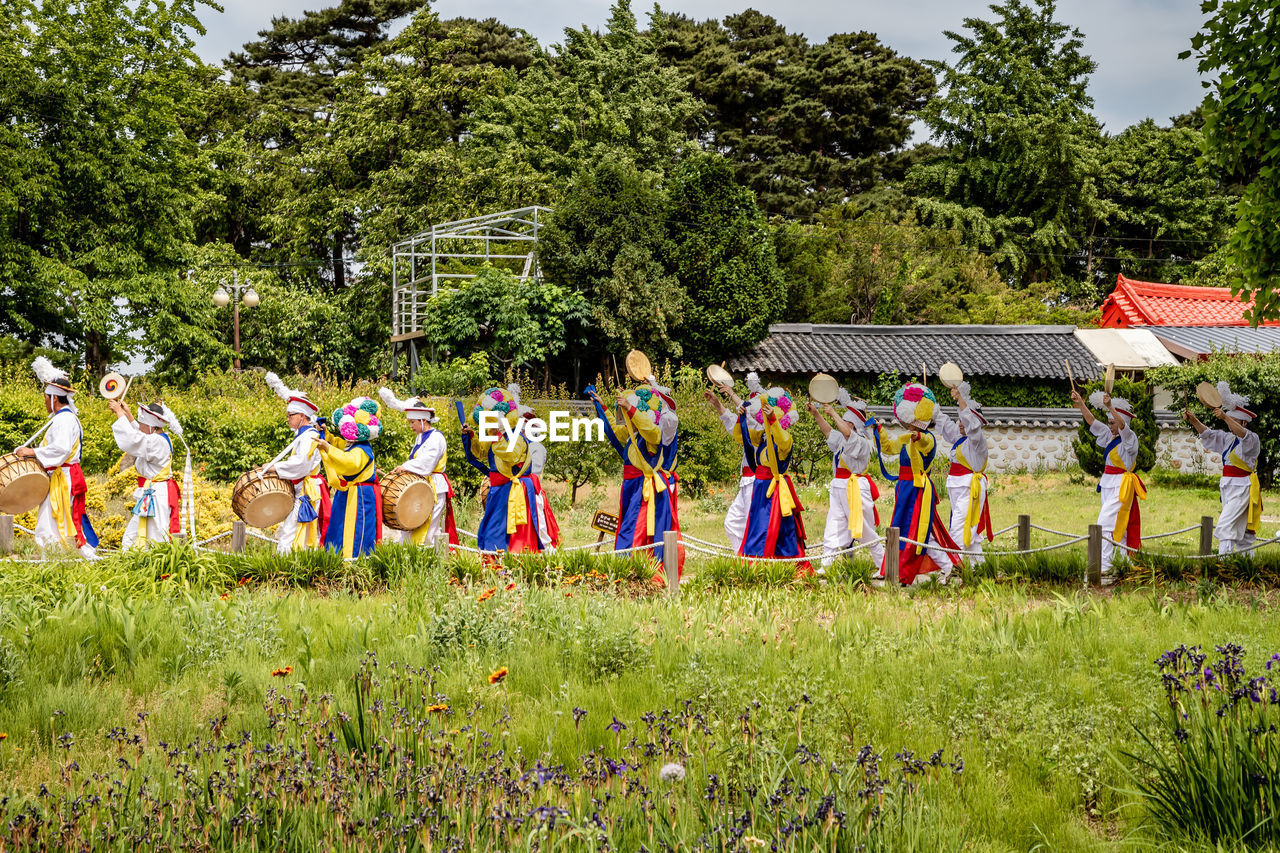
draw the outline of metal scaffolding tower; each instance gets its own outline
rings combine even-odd
[[[440,224],[392,245],[392,375],[394,379],[399,353],[407,353],[410,377],[416,374],[419,366],[419,348],[428,301],[440,289],[460,280],[475,278],[478,265],[489,264],[509,269],[522,280],[540,278],[537,254],[538,234],[551,208],[533,206]]]

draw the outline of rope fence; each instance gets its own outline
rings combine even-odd
[[[891,586],[896,586],[902,545],[962,558],[962,573],[975,560],[990,558],[1002,559],[1026,557],[1086,544],[1085,586],[1103,583],[1102,551],[1104,543],[1127,555],[1139,553],[1160,559],[1202,561],[1226,556],[1214,552],[1214,518],[1203,516],[1199,524],[1141,536],[1142,544],[1199,532],[1198,550],[1184,552],[1158,551],[1117,542],[1110,533],[1094,523],[1084,535],[1032,523],[1029,515],[1020,515],[1017,522],[992,533],[991,541],[1015,532],[1018,544],[1012,548],[950,548],[933,541],[919,541],[901,535],[897,528],[889,527],[880,536],[829,551],[821,544],[801,556],[745,557],[725,543],[707,540],[687,533],[668,532],[662,540],[615,550],[607,540],[555,548],[551,553],[572,553],[591,549],[617,555],[652,552],[663,545],[664,555],[681,550],[707,558],[740,561],[747,564],[795,564],[820,561],[824,563],[883,544],[886,553],[883,571]],[[217,550],[244,551],[250,539],[274,543],[273,537],[236,519],[230,529],[193,543],[195,550]],[[20,533],[34,537],[36,531],[19,524],[13,516],[0,514],[0,556],[14,561],[40,562],[44,556],[13,555],[15,534]],[[447,546],[449,550],[487,557],[502,557],[506,552],[459,544]],[[1233,553],[1248,554],[1280,542],[1280,535],[1253,543]],[[1063,540],[1032,547],[1031,531],[1036,531]],[[662,560],[673,592],[679,591],[674,581],[675,560]],[[458,534],[478,543],[478,533],[460,528]],[[230,539],[226,549],[212,547]]]

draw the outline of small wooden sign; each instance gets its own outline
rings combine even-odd
[[[602,511],[599,511],[594,514],[590,527],[600,532],[613,535],[617,533],[619,525],[619,521],[618,517]]]

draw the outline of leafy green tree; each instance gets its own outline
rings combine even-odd
[[[1138,437],[1140,446],[1135,468],[1140,472],[1149,471],[1155,464],[1160,429],[1155,419],[1153,397],[1149,386],[1123,378],[1117,378],[1113,388],[1113,396],[1130,401],[1135,416],[1131,423],[1131,427]],[[1106,465],[1103,450],[1098,445],[1087,424],[1081,422],[1076,438],[1073,442],[1073,449],[1080,465],[1086,474],[1095,477],[1101,476]],[[1080,393],[1087,399],[1092,392],[1103,388],[1104,383],[1100,380],[1079,388]],[[1095,416],[1105,420],[1109,415],[1095,411]]]
[[[1087,240],[1088,257],[1099,255],[1108,260],[1089,262],[1086,274],[1104,284],[1114,281],[1117,273],[1160,281],[1177,281],[1191,270],[1191,265],[1226,239],[1234,198],[1200,159],[1204,136],[1198,128],[1188,126],[1160,127],[1148,118],[1107,140],[1103,154],[1099,188],[1112,210],[1107,220],[1097,226],[1106,236]]]
[[[555,203],[558,194],[552,182],[573,177],[583,165],[599,161],[610,151],[625,152],[641,170],[663,173],[682,151],[690,147],[690,131],[701,108],[678,71],[660,62],[653,34],[639,32],[628,0],[616,0],[603,34],[583,29],[565,31],[565,43],[554,54],[540,53],[534,63],[505,89],[477,102],[473,141],[491,170],[510,181],[541,182],[545,189],[541,195],[530,194],[525,202]]]
[[[1235,392],[1249,395],[1250,401],[1248,408],[1259,416],[1248,425],[1261,439],[1261,453],[1257,469],[1260,481],[1265,488],[1274,488],[1280,468],[1280,353],[1255,354],[1218,353],[1203,361],[1191,361],[1175,366],[1157,368],[1148,372],[1147,378],[1151,385],[1166,388],[1174,394],[1175,404],[1181,406],[1184,399],[1203,422],[1212,428],[1224,429],[1222,422],[1215,419],[1198,401],[1193,389],[1201,382],[1227,381]]]
[[[675,333],[683,312],[683,288],[662,264],[667,237],[666,194],[657,185],[658,175],[642,173],[623,153],[611,152],[579,174],[539,237],[540,262],[547,279],[579,290],[591,304],[593,320],[602,337],[593,343],[601,353],[621,354],[634,347],[642,349],[653,358],[678,357],[682,350]]]
[[[685,359],[696,364],[717,361],[746,350],[767,335],[769,325],[782,316],[785,307],[786,291],[773,244],[773,237],[750,189],[736,183],[730,161],[717,153],[697,153],[680,162],[670,180],[667,220],[669,252],[665,264],[684,289],[684,305],[680,334]]]
[[[725,154],[734,165],[736,178],[755,192],[764,210],[789,216],[806,215],[869,189],[882,178],[891,155],[903,146],[909,135],[912,117],[934,93],[933,75],[919,63],[896,54],[867,32],[835,34],[822,44],[810,44],[802,35],[789,33],[773,18],[752,9],[717,21],[695,22],[681,14],[667,14],[655,27],[664,59],[688,76],[693,93],[704,103],[705,147]]]
[[[176,271],[193,235],[190,201],[203,193],[199,181],[208,163],[187,131],[202,113],[201,86],[208,72],[192,49],[191,31],[203,32],[196,15],[198,0],[157,4],[102,0],[74,4],[60,0],[15,0],[0,11],[0,331],[33,343],[46,342],[82,352],[91,372],[142,350],[148,317],[180,288]]]
[[[1211,16],[1191,41],[1201,74],[1213,74],[1213,92],[1203,101],[1205,158],[1232,178],[1254,173],[1236,209],[1236,225],[1229,242],[1238,270],[1233,282],[1234,291],[1255,303],[1250,315],[1255,322],[1280,316],[1280,234],[1275,225],[1280,216],[1280,88],[1277,84],[1276,57],[1280,52],[1280,21],[1273,4],[1236,0],[1202,0],[1201,10]]]
[[[1082,234],[1112,209],[1098,192],[1102,140],[1086,85],[1096,63],[1083,52],[1082,33],[1055,20],[1056,0],[1007,0],[991,7],[995,20],[965,18],[966,34],[947,32],[957,58],[952,63],[926,62],[937,73],[943,94],[923,108],[922,117],[945,153],[908,171],[907,184],[925,226],[957,230],[971,244],[990,252],[1004,274],[1025,283],[1078,274]]]
[[[445,357],[482,351],[487,353],[496,366],[493,375],[507,374],[514,368],[529,365],[540,365],[549,370],[551,360],[565,352],[569,347],[584,345],[591,307],[580,294],[570,288],[547,281],[522,281],[508,271],[486,266],[477,276],[454,289],[443,291],[431,299],[426,335],[428,342],[444,351]]]

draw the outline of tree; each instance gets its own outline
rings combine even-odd
[[[924,108],[921,116],[946,153],[911,169],[907,176],[908,191],[915,195],[922,225],[957,230],[970,244],[991,252],[1004,274],[1026,283],[1075,274],[1083,257],[1081,239],[1095,221],[1105,218],[1112,207],[1099,198],[1098,185],[1102,139],[1086,84],[1096,64],[1084,52],[1081,32],[1054,20],[1055,0],[1009,0],[991,7],[996,20],[965,18],[966,34],[946,32],[958,57],[953,64],[927,62],[939,77],[943,94]]]
[[[474,278],[454,289],[441,292],[431,299],[426,338],[431,344],[443,350],[446,357],[484,351],[494,363],[493,375],[504,375],[521,365],[542,365],[548,369],[551,361],[571,347],[584,345],[590,308],[586,300],[572,289],[547,281],[521,281],[508,271],[487,266]]]
[[[599,162],[610,150],[626,154],[640,170],[663,173],[690,144],[690,132],[700,108],[679,72],[660,63],[653,35],[639,32],[628,0],[615,0],[604,34],[581,30],[565,30],[565,44],[553,55],[544,53],[507,88],[477,103],[473,142],[494,172],[518,181],[543,182],[544,194],[525,200],[554,203],[558,194],[551,181],[572,178],[584,164]]]
[[[1235,201],[1199,158],[1204,136],[1197,128],[1186,126],[1161,128],[1148,118],[1106,141],[1101,161],[1100,190],[1113,211],[1101,227],[1107,236],[1088,240],[1088,253],[1109,259],[1088,263],[1087,274],[1102,284],[1113,282],[1117,273],[1158,281],[1177,281],[1227,236],[1229,213]]]
[[[200,179],[208,164],[186,129],[197,122],[202,111],[201,86],[208,72],[192,49],[191,31],[204,32],[196,16],[197,0],[135,4],[119,0],[91,0],[85,3],[16,1],[0,9],[0,306],[0,331],[30,342],[83,351],[87,367],[95,372],[144,348],[147,318],[180,287],[176,273],[193,235],[191,204],[202,193]]]
[[[547,279],[580,291],[590,303],[594,322],[602,337],[594,342],[601,355],[622,353],[638,347],[654,358],[681,356],[681,347],[675,336],[684,308],[684,290],[662,264],[667,236],[667,199],[657,182],[659,175],[641,173],[625,154],[611,151],[595,165],[583,168],[539,236],[540,261]]]
[[[667,220],[669,253],[665,264],[685,290],[680,342],[686,359],[696,364],[717,361],[745,351],[768,335],[768,326],[782,316],[787,294],[773,244],[773,236],[751,190],[736,183],[730,161],[716,153],[697,153],[680,162],[670,180]]]
[[[1212,83],[1213,91],[1203,102],[1206,159],[1232,177],[1255,173],[1236,209],[1236,224],[1229,243],[1239,272],[1233,281],[1233,292],[1255,303],[1249,314],[1253,322],[1280,317],[1280,233],[1274,225],[1280,218],[1280,91],[1277,85],[1275,57],[1280,50],[1280,21],[1273,4],[1251,2],[1247,0],[1202,0],[1201,9],[1210,15],[1203,29],[1190,40],[1202,74],[1217,74]]]
[[[738,181],[754,191],[766,212],[801,217],[870,189],[884,174],[887,162],[909,137],[912,117],[934,93],[933,75],[918,62],[898,55],[867,32],[834,34],[825,43],[812,45],[801,35],[789,33],[776,20],[753,9],[725,18],[722,25],[713,20],[696,23],[681,14],[669,14],[658,20],[655,31],[663,58],[688,76],[693,93],[704,103],[704,146],[728,156]]]

